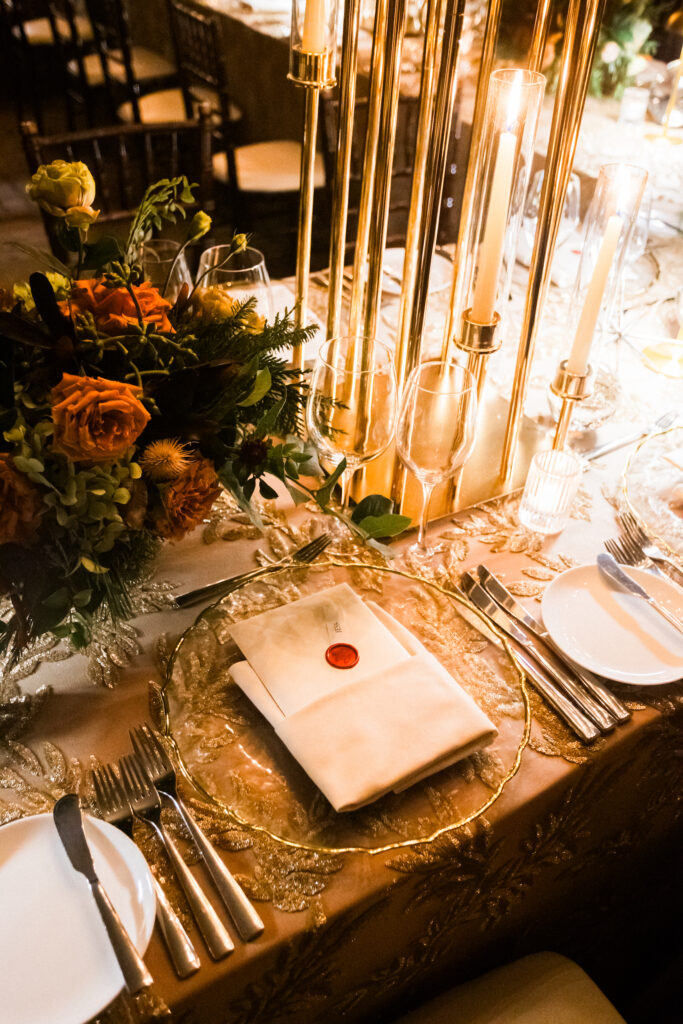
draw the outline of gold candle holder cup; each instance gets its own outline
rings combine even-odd
[[[553,450],[562,450],[565,445],[575,404],[589,397],[593,391],[593,382],[592,369],[590,364],[584,373],[579,374],[568,370],[567,366],[568,360],[563,360],[560,364],[555,378],[551,385],[551,392],[561,400],[561,405],[552,446]]]

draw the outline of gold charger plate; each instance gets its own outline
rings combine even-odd
[[[523,674],[501,635],[494,644],[466,619],[481,624],[485,621],[458,596],[436,584],[390,567],[330,560],[316,565],[285,569],[271,568],[262,579],[247,584],[203,613],[178,642],[170,660],[162,690],[166,734],[174,742],[182,772],[206,801],[248,829],[259,831],[288,846],[328,853],[362,852],[375,853],[424,843],[474,820],[490,808],[518,770],[530,733],[531,713]],[[345,581],[363,598],[375,601],[411,630],[467,690],[496,725],[499,735],[491,746],[399,794],[390,794],[355,812],[337,813],[230,677],[230,666],[242,657],[230,635],[230,624]]]

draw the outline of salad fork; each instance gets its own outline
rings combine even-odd
[[[633,544],[627,536],[622,534],[619,538],[609,538],[604,541],[604,547],[618,563],[649,570],[655,575],[662,577],[666,576],[644,553],[638,546]]]
[[[132,744],[137,759],[144,767],[157,790],[171,801],[180,815],[205,863],[215,885],[241,938],[250,942],[264,931],[263,922],[225,863],[219,856],[207,837],[197,824],[177,791],[177,782],[175,769],[165,748],[155,733],[148,726],[144,725],[130,732]]]
[[[234,950],[234,945],[225,927],[186,864],[161,820],[161,805],[158,793],[144,770],[133,756],[129,755],[120,760],[119,766],[124,789],[135,816],[149,823],[163,842],[177,876],[210,954],[216,960],[226,956]]]
[[[669,570],[663,575],[668,575],[681,585],[683,585],[683,574],[670,557],[649,538],[635,517],[631,512],[618,513],[617,519],[625,535],[635,547],[640,549],[644,557],[652,562],[658,569],[660,564]]]
[[[178,976],[184,978],[196,972],[200,966],[200,961],[189,937],[170,904],[162,887],[152,872],[153,883],[156,897],[156,912],[157,920]],[[91,777],[98,811],[102,819],[117,827],[132,840],[133,837],[133,813],[120,780],[116,775],[111,765],[106,765],[91,772]]]

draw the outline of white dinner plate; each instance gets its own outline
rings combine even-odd
[[[382,290],[385,294],[400,296],[405,254],[405,248],[388,248],[384,253],[382,284]],[[453,270],[453,265],[449,259],[437,252],[433,256],[430,275],[429,288],[430,293],[438,292],[451,286]]]
[[[556,578],[546,589],[542,603],[543,619],[549,634],[566,655],[583,667],[612,680],[635,685],[655,685],[683,680],[683,637],[653,608],[642,599],[619,589],[605,578],[596,565],[590,564],[571,569]],[[672,583],[635,568],[622,567],[655,598],[683,618],[683,592]]]
[[[0,828],[0,961],[2,973],[0,1020],[5,1024],[84,1024],[111,1002],[123,988],[123,978],[86,878],[74,870],[61,843],[51,814],[42,814],[15,821]],[[155,916],[155,895],[150,871],[141,852],[129,838],[109,824],[84,816],[85,830],[97,874],[138,951],[144,953],[152,933]]]

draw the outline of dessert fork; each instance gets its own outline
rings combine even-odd
[[[153,883],[156,897],[156,917],[178,976],[184,978],[196,972],[200,966],[200,961],[189,937],[170,904],[162,887],[152,872]],[[91,772],[91,776],[97,808],[102,819],[117,827],[132,840],[133,837],[133,813],[120,780],[116,775],[111,765],[106,765]]]
[[[655,575],[664,577],[665,575],[644,553],[637,545],[633,544],[627,536],[623,534],[618,538],[609,538],[604,541],[604,548],[621,564],[649,570]]]
[[[253,906],[226,865],[195,821],[184,802],[178,795],[175,769],[165,748],[155,733],[148,726],[144,725],[129,732],[137,759],[146,770],[157,790],[171,801],[181,816],[201,856],[241,938],[246,941],[252,940],[263,932],[264,924]]]
[[[295,563],[309,564],[313,562],[327,547],[331,541],[331,536],[325,533],[307,543],[289,554],[279,562],[244,573],[177,595],[175,601],[177,607],[184,608],[205,599],[222,597],[227,596],[246,582],[257,579],[271,571],[274,566],[285,568]]]
[[[234,945],[225,927],[187,866],[161,820],[161,805],[159,796],[150,779],[135,757],[128,755],[120,760],[119,767],[122,781],[127,797],[135,816],[147,821],[154,829],[164,845],[210,954],[215,959],[219,959],[234,951]]]

